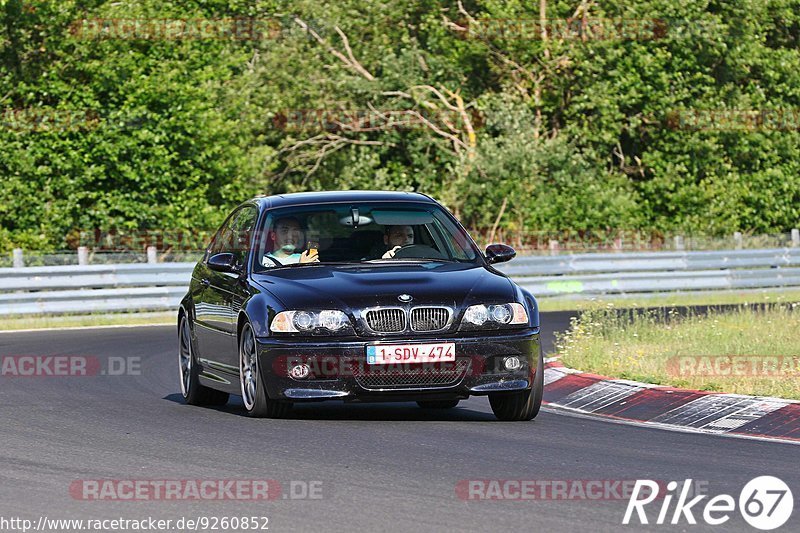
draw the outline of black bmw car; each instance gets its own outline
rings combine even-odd
[[[187,404],[218,405],[226,403],[230,394],[241,395],[247,412],[254,417],[286,417],[294,403],[329,400],[356,401],[416,401],[421,408],[446,409],[471,396],[487,396],[495,416],[504,421],[530,420],[537,415],[543,396],[543,370],[538,309],[536,299],[491,265],[514,258],[514,249],[501,244],[489,245],[483,254],[457,220],[432,198],[419,193],[350,191],[290,194],[256,198],[238,206],[219,229],[193,273],[189,290],[181,303],[178,317],[180,385]]]

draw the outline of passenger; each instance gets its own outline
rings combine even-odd
[[[385,230],[384,243],[388,249],[381,257],[385,259],[394,257],[396,253],[401,247],[414,244],[414,232],[412,227],[408,225],[397,225],[393,226],[387,226]]]
[[[305,249],[305,232],[299,220],[294,217],[285,217],[276,220],[268,234],[267,238],[272,242],[272,251],[266,254],[265,257],[276,259],[281,265],[304,263],[319,262],[318,253],[317,249],[309,251]]]

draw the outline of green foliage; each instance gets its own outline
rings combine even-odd
[[[637,0],[628,3],[548,1],[548,19],[566,19],[588,4],[588,19],[656,21],[651,37],[594,39],[498,35],[481,38],[464,30],[482,19],[539,19],[539,2],[465,1],[465,15],[456,3],[431,0],[402,2],[230,1],[7,0],[0,3],[0,104],[4,125],[0,137],[0,248],[64,248],[78,229],[173,230],[216,227],[231,207],[251,195],[302,190],[372,188],[423,191],[444,201],[469,227],[491,227],[507,202],[498,226],[506,231],[636,229],[675,230],[710,233],[785,231],[800,224],[800,3],[796,0],[677,1]],[[267,21],[263,39],[93,39],[81,32],[81,19],[217,19],[240,17]],[[434,126],[355,128],[281,128],[279,118],[293,111],[345,113],[369,108],[432,115]],[[712,118],[717,110],[793,112],[786,126],[741,128],[690,121],[699,110]],[[476,128],[473,139],[453,108],[460,100]],[[306,22],[314,34],[297,24],[295,16]]]

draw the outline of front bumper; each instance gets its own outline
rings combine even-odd
[[[291,339],[258,338],[259,363],[268,396],[273,399],[280,399],[300,402],[336,399],[347,401],[404,401],[466,398],[472,395],[485,395],[493,392],[530,390],[539,362],[540,344],[538,327],[515,331],[490,331],[456,337],[423,338],[361,339]],[[418,343],[455,343],[456,362],[382,366],[366,364],[366,346],[376,344],[413,344]],[[309,377],[301,379],[291,378],[290,369],[302,363],[312,370]],[[504,370],[503,358],[516,355],[522,362],[522,367],[513,371]]]

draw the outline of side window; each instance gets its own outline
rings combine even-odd
[[[228,218],[218,230],[208,249],[206,260],[211,256],[224,251],[229,248],[228,244],[231,240],[230,234],[231,230],[231,225],[237,215],[233,215]]]
[[[258,211],[255,207],[249,206],[243,208],[235,217],[231,226],[230,239],[230,249],[224,250],[235,254],[238,258],[240,263],[244,263],[251,247]]]
[[[434,222],[428,226],[425,227],[430,231],[432,238],[436,243],[434,247],[440,251],[445,252],[449,258],[460,259],[465,259],[460,247],[455,243],[455,238],[447,229],[443,227],[440,221],[434,219]]]

